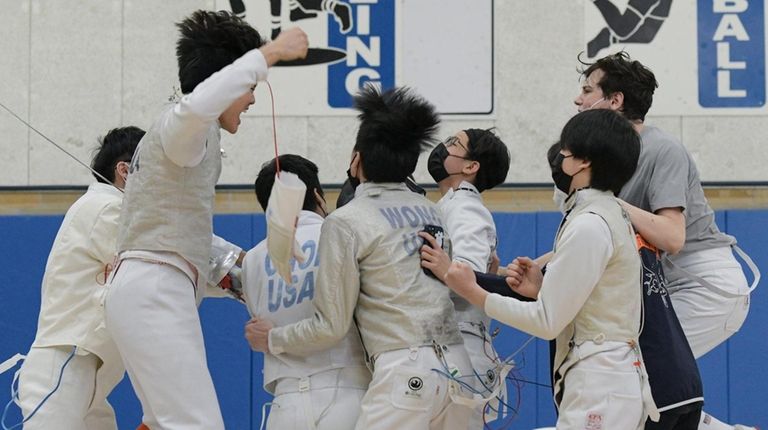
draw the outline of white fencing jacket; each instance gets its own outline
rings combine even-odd
[[[315,287],[319,262],[322,257],[319,253],[320,236],[323,217],[311,211],[301,211],[298,221],[295,238],[306,258],[302,264],[293,260],[292,277],[290,284],[286,283],[278,273],[268,254],[266,240],[261,242],[248,252],[243,262],[243,287],[248,308],[251,315],[267,319],[276,326],[284,326],[313,316],[314,310],[312,305],[315,295]],[[302,378],[330,370],[358,367],[366,372],[362,345],[356,327],[351,326],[346,335],[337,343],[325,350],[303,356],[291,354],[265,354],[264,363],[264,389],[273,394],[277,380],[284,378]],[[367,383],[357,388],[367,389]]]
[[[48,258],[42,284],[40,312],[37,333],[33,346],[38,347],[77,345],[80,349],[97,355],[104,363],[99,372],[116,384],[121,379],[124,372],[123,364],[115,345],[104,326],[104,315],[100,300],[104,289],[107,265],[112,263],[115,256],[118,225],[123,196],[115,186],[102,183],[92,183],[84,194],[67,211]]]

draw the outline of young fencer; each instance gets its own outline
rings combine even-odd
[[[350,175],[360,180],[354,199],[328,216],[323,224],[319,250],[321,257],[316,284],[314,317],[287,326],[275,327],[263,319],[252,322],[252,347],[279,356],[286,353],[304,355],[327,348],[345,336],[353,323],[358,327],[373,374],[355,429],[466,429],[473,409],[459,403],[471,393],[457,381],[462,375],[472,375],[471,365],[460,336],[448,290],[437,280],[427,275],[420,266],[419,250],[423,241],[417,234],[426,227],[443,228],[436,206],[424,197],[411,191],[404,181],[413,173],[420,153],[430,144],[439,120],[432,105],[404,87],[381,92],[370,85],[354,98],[359,113],[360,124],[350,169]]]
[[[212,221],[215,186],[221,170],[220,129],[236,134],[240,124],[240,116],[254,101],[253,91],[257,83],[266,79],[268,67],[279,61],[305,57],[308,45],[306,35],[299,29],[286,30],[274,41],[264,44],[259,33],[239,18],[227,12],[197,11],[178,24],[181,35],[176,45],[182,98],[163,111],[141,141],[131,164],[121,217],[117,248],[119,255],[111,280],[105,306],[107,326],[118,348],[143,409],[143,422],[153,429],[195,429],[216,430],[224,427],[216,395],[208,369],[197,307],[207,283],[212,242]]]
[[[617,113],[603,110],[580,113],[568,121],[561,134],[559,156],[552,176],[557,187],[570,196],[567,202],[566,212],[556,235],[553,253],[545,274],[532,260],[527,260],[527,270],[510,274],[524,290],[540,288],[537,301],[529,302],[486,292],[475,281],[475,274],[467,264],[454,261],[446,273],[436,273],[450,288],[495,319],[536,336],[556,340],[553,378],[555,399],[559,411],[558,430],[587,428],[642,429],[648,415],[658,421],[658,414],[652,399],[638,344],[641,319],[641,293],[638,287],[641,265],[631,225],[615,195],[634,172],[640,150],[639,137],[627,120]],[[428,246],[423,248],[424,267],[434,269],[436,256]]]
[[[503,183],[509,170],[510,156],[506,144],[491,130],[469,128],[458,132],[434,148],[428,158],[427,165],[429,173],[438,186],[442,197],[437,203],[446,230],[451,239],[453,260],[465,262],[476,272],[488,272],[491,268],[497,245],[496,227],[490,211],[484,205],[481,193]],[[460,330],[476,376],[475,385],[476,389],[490,398],[499,384],[498,391],[504,393],[501,361],[492,343],[492,335],[489,330],[491,321],[480,308],[475,307],[454,293],[452,297]],[[492,420],[498,410],[498,402],[493,399],[487,409],[484,401],[473,415],[469,428],[482,428],[485,421]],[[486,408],[489,414],[483,417]]]
[[[327,349],[303,356],[286,353],[278,355],[265,354],[263,371],[264,389],[275,396],[271,403],[266,429],[342,430],[354,428],[360,408],[360,402],[372,377],[366,366],[358,330],[352,325],[341,340]],[[251,315],[267,319],[276,326],[288,325],[312,316],[319,262],[324,258],[319,252],[319,245],[324,218],[328,215],[316,165],[299,155],[287,154],[278,157],[280,171],[294,173],[305,184],[307,189],[296,227],[296,239],[306,258],[304,262],[297,262],[292,266],[291,281],[287,282],[280,277],[268,254],[266,238],[249,251],[244,259],[242,280],[246,303]],[[255,182],[256,197],[266,212],[277,169],[276,159],[262,166]],[[250,340],[251,324],[246,324],[245,335]]]

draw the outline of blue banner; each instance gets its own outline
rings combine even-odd
[[[698,0],[698,51],[699,103],[702,107],[713,108],[726,108],[763,107],[766,98],[765,47],[765,21],[763,0]]]
[[[328,39],[329,47],[338,48],[346,52],[346,60],[329,66],[328,73],[328,105],[334,108],[352,108],[352,96],[365,84],[370,83],[385,88],[394,87],[395,81],[395,0],[351,0],[353,23],[351,30],[345,34],[339,33],[339,27],[329,20],[328,29]]]

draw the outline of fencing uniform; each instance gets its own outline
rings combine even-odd
[[[114,259],[119,217],[123,194],[112,185],[98,182],[90,185],[86,193],[69,208],[58,232],[48,259],[42,284],[40,312],[36,337],[19,374],[19,399],[24,418],[28,417],[34,409],[56,386],[63,365],[76,346],[77,350],[63,372],[61,385],[25,425],[25,429],[99,430],[116,429],[115,414],[106,397],[123,377],[124,369],[119,353],[104,326],[103,308],[99,304],[99,298],[104,289],[107,267]]]
[[[261,51],[254,49],[212,75],[174,105],[165,110],[143,138],[132,160],[125,196],[118,243],[119,261],[113,274],[106,302],[107,325],[122,355],[133,386],[142,404],[145,424],[154,429],[198,429],[215,430],[224,428],[218,403],[207,365],[197,306],[204,296],[212,241],[212,221],[215,186],[221,170],[219,116],[237,99],[248,92],[257,82],[266,78],[267,66]],[[176,162],[168,154],[186,153],[194,155],[189,163]]]
[[[741,327],[749,311],[749,287],[741,266],[734,256],[732,250],[736,245],[736,239],[721,232],[715,223],[714,213],[707,201],[702,188],[698,171],[690,155],[679,141],[656,127],[644,126],[641,134],[642,144],[637,168],[633,176],[621,190],[619,197],[633,205],[650,212],[665,208],[682,208],[686,225],[686,240],[683,248],[677,255],[670,255],[665,258],[664,269],[668,282],[667,286],[676,312],[695,357],[700,357],[727,339]],[[710,288],[694,277],[702,278],[704,282],[715,287]]]
[[[553,379],[555,398],[559,411],[557,430],[593,428],[614,429],[642,429],[647,415],[659,419],[651,397],[640,351],[637,346],[641,314],[641,294],[637,284],[641,271],[640,259],[635,246],[633,232],[618,203],[610,192],[591,189],[577,191],[567,202],[566,215],[557,233],[553,252],[537,301],[523,302],[491,293],[485,301],[485,310],[490,317],[539,337],[556,339]]]
[[[320,264],[317,274],[313,318],[270,330],[269,350],[278,357],[284,353],[303,355],[328,348],[346,335],[354,319],[373,369],[373,377],[362,403],[356,429],[390,429],[397,428],[420,429],[466,429],[472,409],[452,402],[451,397],[468,396],[456,384],[432,369],[454,374],[460,378],[471,374],[471,366],[455,321],[453,307],[447,288],[435,279],[427,276],[421,268],[419,251],[423,241],[417,234],[427,224],[443,226],[437,210],[429,200],[409,190],[405,184],[362,183],[356,190],[354,200],[329,215],[323,225],[319,250]]]
[[[264,389],[274,395],[267,425],[267,430],[296,429],[314,430],[329,429],[353,429],[357,419],[361,401],[370,380],[370,373],[366,366],[362,347],[356,327],[352,326],[342,339],[328,349],[304,356],[288,354],[274,355],[265,353],[263,370],[264,380]],[[279,327],[312,317],[314,310],[312,304],[315,293],[315,281],[320,260],[318,248],[323,218],[314,212],[302,211],[298,220],[295,238],[306,258],[303,263],[294,263],[291,282],[287,284],[279,275],[268,254],[266,239],[248,252],[243,262],[243,286],[247,305],[251,315],[267,319]]]
[[[445,224],[445,229],[452,241],[453,260],[462,261],[478,272],[487,272],[497,245],[496,228],[490,211],[484,206],[481,195],[475,186],[464,180],[457,189],[451,189],[436,203]],[[492,343],[489,331],[491,320],[482,309],[477,308],[451,291],[451,298],[453,302],[460,331],[474,370],[481,379],[473,381],[475,388],[487,397],[498,382],[500,361]],[[469,429],[482,428],[484,404],[472,417]],[[498,409],[498,405],[494,405],[493,409]]]

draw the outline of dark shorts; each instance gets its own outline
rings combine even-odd
[[[696,402],[690,404],[684,405],[677,408],[665,411],[660,414],[660,419],[657,423],[647,420],[645,426],[645,430],[697,430],[702,410],[703,402]]]

